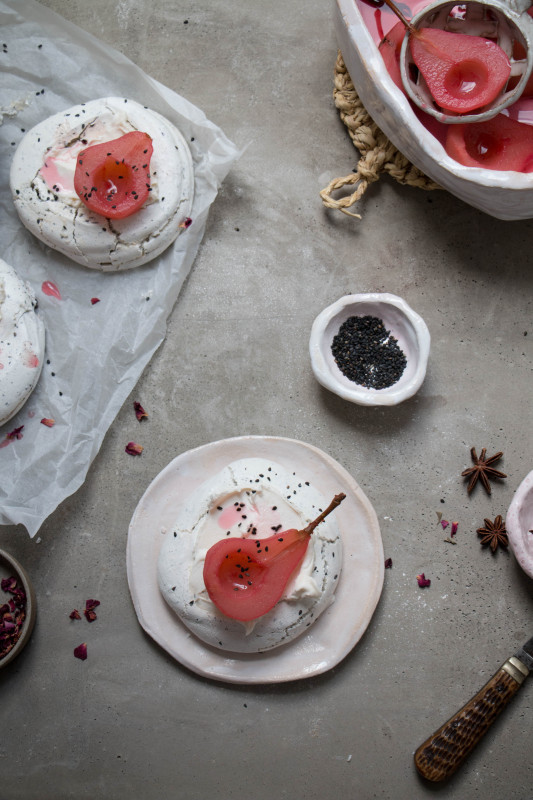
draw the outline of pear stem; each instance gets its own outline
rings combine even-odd
[[[406,28],[412,35],[417,33],[416,29],[404,16],[400,10],[395,4],[392,0],[384,0],[385,4],[393,11]]]
[[[302,532],[310,535],[314,531],[315,527],[319,524],[344,500],[346,496],[344,493],[339,493],[341,494],[336,495],[328,507],[314,520],[305,527]]]

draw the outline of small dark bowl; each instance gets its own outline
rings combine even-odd
[[[23,567],[10,555],[7,552],[0,549],[0,579],[15,576],[22,585],[26,595],[26,616],[18,640],[9,652],[2,658],[0,658],[0,669],[4,667],[16,658],[23,649],[29,640],[35,623],[36,613],[36,596],[30,579]],[[9,600],[10,594],[0,591],[0,605]]]

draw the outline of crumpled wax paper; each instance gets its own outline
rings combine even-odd
[[[144,73],[126,57],[32,0],[0,0],[1,41],[0,46],[0,181],[0,232],[1,254],[33,288],[46,330],[45,361],[39,383],[22,410],[0,429],[0,444],[5,444],[7,434],[23,425],[22,438],[14,438],[0,448],[0,524],[24,524],[31,537],[59,504],[80,487],[112,421],[165,336],[167,318],[190,269],[203,236],[209,208],[224,177],[239,154],[234,144],[195,106]],[[173,246],[146,266],[118,273],[104,273],[79,266],[34,238],[23,226],[14,209],[9,188],[9,170],[14,150],[26,131],[45,118],[78,103],[105,96],[127,96],[161,113],[178,127],[190,145],[195,171],[195,194],[190,227],[181,232]],[[49,280],[60,290],[61,300],[42,292],[42,283]],[[56,420],[51,429],[40,423],[43,417]],[[91,298],[99,298],[100,302],[91,305]]]

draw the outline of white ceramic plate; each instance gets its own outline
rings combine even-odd
[[[129,587],[139,622],[146,632],[180,663],[202,676],[228,682],[245,684],[282,682],[314,676],[329,670],[340,662],[361,638],[371,619],[381,594],[384,575],[384,555],[378,520],[372,505],[350,474],[328,455],[313,446],[294,440],[275,437],[243,436],[211,443],[182,454],[173,460],[151,483],[137,506],[129,527],[127,551],[127,568]],[[250,457],[267,458],[310,479],[326,497],[342,491],[348,496],[335,513],[343,540],[343,563],[336,599],[307,632],[288,644],[262,654],[243,654],[225,653],[203,643],[188,630],[165,602],[158,588],[157,562],[164,535],[171,530],[176,518],[181,497],[188,494],[232,461]]]

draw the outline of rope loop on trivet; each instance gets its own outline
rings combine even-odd
[[[339,50],[335,66],[333,97],[335,104],[354,144],[361,156],[357,166],[357,170],[344,177],[332,180],[320,193],[324,205],[328,208],[339,210],[345,214],[361,219],[361,215],[348,210],[363,196],[370,184],[378,180],[383,172],[390,174],[397,182],[428,190],[441,188],[412,164],[395,147],[371,118],[363,105],[355,88]],[[346,186],[355,186],[353,193],[337,200],[333,199],[332,193]]]

